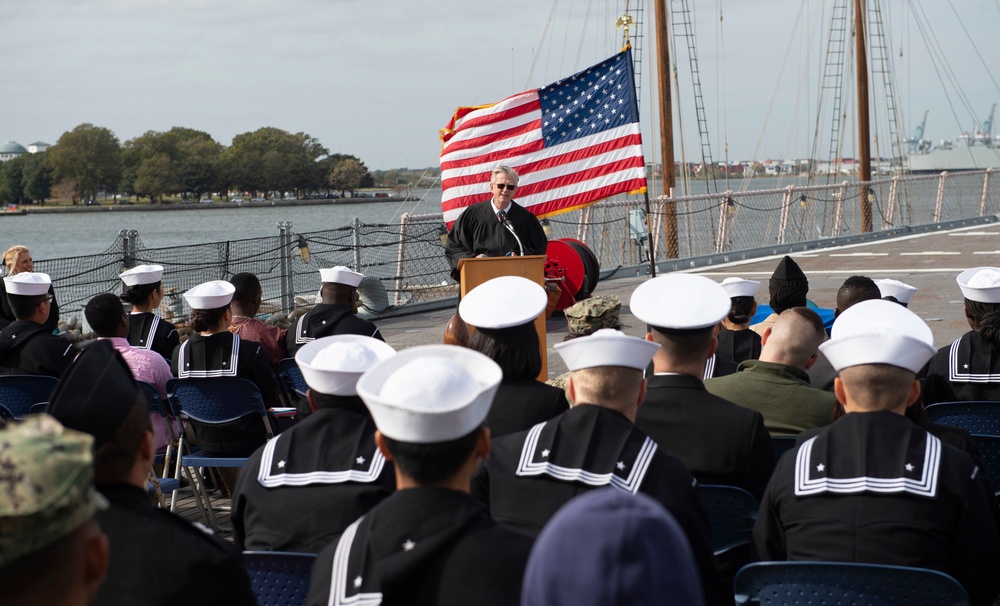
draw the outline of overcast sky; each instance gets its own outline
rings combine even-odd
[[[507,95],[550,83],[611,55],[621,47],[612,25],[626,3],[621,0],[508,0],[503,3],[459,0],[0,0],[0,141],[55,143],[61,134],[86,121],[112,130],[122,142],[148,131],[180,126],[204,130],[227,146],[235,135],[265,126],[309,133],[333,152],[356,154],[372,169],[437,165],[438,134],[457,106],[496,102]],[[730,159],[808,156],[816,120],[823,42],[827,36],[831,0],[688,0],[694,6],[702,84],[715,160],[724,158],[723,141],[728,142]],[[977,49],[1000,81],[1000,2],[996,0],[881,0],[896,70],[896,101],[903,111],[907,133],[930,110],[926,135],[932,139],[952,138],[975,124],[953,84],[946,86],[956,110],[951,109],[912,14],[923,10],[976,119],[983,120],[1000,92],[977,54]],[[658,140],[649,55],[652,41],[644,25],[641,53],[640,109],[647,149]],[[698,154],[686,45],[679,54],[682,83],[680,97],[688,159]],[[829,133],[829,118],[819,131]],[[776,105],[767,113],[776,89]]]

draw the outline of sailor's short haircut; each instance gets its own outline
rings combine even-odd
[[[86,305],[84,311],[85,316],[92,329],[101,337],[115,336],[115,330],[122,320],[124,310],[121,300],[113,294],[107,293],[95,295]]]
[[[468,459],[474,450],[480,434],[484,428],[480,426],[467,435],[445,442],[420,444],[394,440],[383,435],[386,447],[392,455],[394,463],[403,473],[418,483],[425,484],[443,481],[454,475]]]

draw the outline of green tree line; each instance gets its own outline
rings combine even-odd
[[[46,152],[22,155],[0,165],[0,203],[43,203],[51,198],[68,199],[75,203],[92,199],[100,192],[147,198],[154,204],[169,196],[186,195],[197,197],[214,192],[242,191],[257,195],[290,191],[300,195],[305,192],[328,191],[351,192],[374,185],[374,179],[364,163],[353,155],[331,153],[316,139],[305,133],[291,133],[277,128],[267,127],[237,135],[228,148],[217,142],[206,132],[177,126],[165,132],[149,131],[122,144],[111,130],[90,124],[82,124],[62,135]]]

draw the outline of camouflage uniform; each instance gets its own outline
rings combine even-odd
[[[589,335],[603,328],[621,329],[620,316],[621,303],[616,295],[603,295],[588,298],[576,303],[563,311],[566,318],[569,331],[565,340]],[[548,384],[564,390],[569,400],[567,384],[570,373],[567,372],[548,380]]]
[[[49,415],[31,415],[21,422],[10,425],[0,432],[0,569],[7,568],[22,558],[38,552],[65,537],[93,518],[96,511],[107,507],[107,502],[93,487],[92,436],[66,428]]]

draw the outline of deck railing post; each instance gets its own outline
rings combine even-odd
[[[361,250],[362,246],[361,237],[361,222],[359,218],[355,217],[352,223],[353,247],[353,270],[359,273],[363,273],[361,267],[362,262],[361,257]]]
[[[895,175],[892,179],[890,187],[889,196],[886,215],[883,219],[883,230],[889,229],[893,223],[893,217],[896,212],[898,204],[898,191],[899,175]]]
[[[279,231],[279,252],[280,271],[281,297],[282,311],[287,312],[294,310],[294,283],[291,266],[291,239],[290,235],[292,224],[291,222],[277,222],[276,225]]]
[[[402,302],[402,293],[404,270],[404,261],[406,257],[405,252],[408,234],[409,213],[404,212],[400,218],[399,244],[398,249],[396,269],[396,273],[394,281],[394,306],[399,306]]]
[[[933,222],[936,223],[940,222],[942,213],[945,184],[949,172],[945,171],[940,174],[937,191],[937,192]]]
[[[847,180],[842,182],[837,194],[837,198],[834,221],[834,236],[838,236],[841,235],[842,227],[844,206],[848,184]]]
[[[789,185],[785,188],[785,192],[783,195],[780,213],[779,223],[778,244],[784,244],[785,237],[785,233],[787,226],[791,203],[791,201],[794,189],[794,185]]]
[[[993,168],[986,168],[983,179],[983,185],[981,197],[980,211],[979,212],[980,216],[984,216],[986,213],[988,205],[988,195],[991,176]]]
[[[724,197],[720,206],[719,226],[718,228],[715,252],[718,253],[724,251],[727,233],[730,205],[734,204],[731,196],[733,191],[728,190],[723,194]]]

